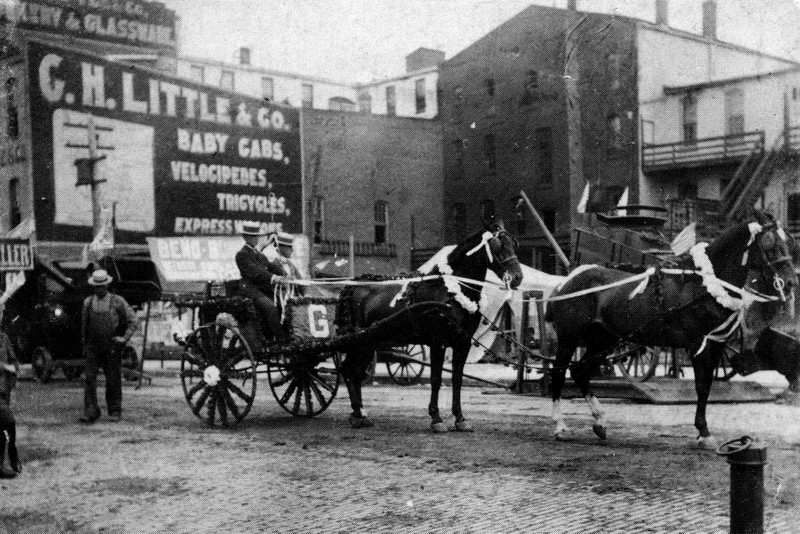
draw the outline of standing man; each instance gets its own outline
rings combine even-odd
[[[19,363],[16,358],[12,343],[6,333],[0,328],[0,478],[14,478],[21,469],[16,443],[16,425],[10,402],[11,391],[14,389],[19,371]],[[5,468],[5,457],[6,445],[8,445],[8,451],[11,470]],[[4,302],[0,301],[0,324],[2,324],[3,314],[5,306]]]
[[[98,269],[93,272],[88,281],[89,285],[94,286],[94,294],[83,300],[81,332],[86,361],[85,378],[84,413],[79,421],[89,424],[94,423],[100,416],[96,392],[96,383],[99,366],[102,366],[106,381],[106,401],[110,421],[120,421],[122,393],[121,384],[121,349],[134,333],[138,325],[137,317],[129,304],[120,296],[108,291],[108,286],[113,280],[106,270]]]
[[[287,339],[288,335],[282,328],[280,314],[274,302],[270,297],[276,284],[286,280],[285,273],[282,267],[268,260],[259,247],[259,241],[265,235],[258,224],[243,223],[241,233],[245,244],[235,256],[235,260],[241,276],[241,295],[251,299],[258,312],[262,325],[262,330],[268,339],[273,338],[283,341]]]

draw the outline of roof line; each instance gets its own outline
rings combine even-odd
[[[664,94],[668,96],[717,87],[721,87],[727,85],[744,81],[757,80],[764,78],[768,78],[794,72],[800,72],[800,66],[790,68],[762,73],[742,76],[692,84],[680,86],[664,86]]]
[[[230,68],[244,70],[261,73],[294,78],[317,82],[326,83],[350,87],[355,85],[348,82],[342,82],[322,77],[313,76],[309,76],[301,74],[288,72],[249,65],[242,65],[234,63],[229,63],[221,60],[206,58],[201,58],[194,56],[181,55],[176,58],[179,60],[185,60],[192,63],[201,63]]]

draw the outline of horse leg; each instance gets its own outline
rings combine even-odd
[[[571,374],[573,378],[579,387],[583,396],[589,405],[591,413],[594,418],[593,430],[598,437],[603,441],[607,438],[605,415],[604,411],[599,401],[593,394],[590,387],[590,380],[594,373],[599,367],[602,361],[601,357],[602,353],[587,350],[586,354],[578,366],[573,367]]]
[[[461,391],[463,380],[463,373],[470,346],[470,343],[460,343],[453,347],[452,376],[452,412],[455,417],[455,431],[473,432],[473,427],[463,415],[461,405]]]
[[[352,351],[347,353],[341,367],[341,373],[347,389],[353,411],[349,417],[349,422],[352,428],[361,428],[374,426],[374,424],[369,418],[363,408],[362,397],[362,382],[365,378],[367,369],[371,355],[371,351],[365,350]]]
[[[564,421],[561,409],[561,394],[565,380],[566,375],[566,371],[573,354],[577,347],[574,343],[566,343],[559,340],[556,359],[551,371],[551,377],[552,399],[553,403],[552,410],[552,419],[555,424],[555,430],[554,435],[556,439],[564,439],[569,429]]]
[[[720,354],[723,348],[721,344],[713,342],[709,342],[705,350],[692,358],[692,363],[694,374],[695,387],[698,400],[697,401],[695,420],[695,426],[699,432],[697,443],[701,448],[714,451],[717,447],[716,439],[709,432],[706,419],[706,410],[715,368],[718,364]],[[695,354],[699,347],[690,347],[690,354]]]
[[[442,371],[444,363],[445,349],[443,346],[430,346],[431,366],[431,396],[428,409],[431,420],[431,430],[437,433],[446,432],[447,428],[441,418],[438,406],[438,399],[442,381]]]
[[[19,461],[18,452],[16,445],[16,428],[14,424],[7,429],[8,437],[8,447],[9,463],[13,471],[17,473],[21,472],[21,462]]]

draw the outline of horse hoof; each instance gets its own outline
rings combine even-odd
[[[464,420],[460,421],[456,421],[454,429],[461,432],[473,432],[474,430],[471,424],[468,420]]]
[[[697,446],[704,450],[713,450],[713,451],[717,450],[718,446],[717,440],[712,436],[702,437],[704,436],[698,436],[697,441]]]
[[[606,440],[607,438],[607,431],[604,425],[594,424],[593,426],[593,430],[596,435],[602,440]]]
[[[357,417],[352,415],[349,417],[349,421],[351,428],[366,428],[373,427],[374,423],[367,417]]]
[[[444,422],[440,421],[438,422],[432,422],[431,425],[431,431],[435,433],[444,433],[448,432],[447,426],[446,426]]]

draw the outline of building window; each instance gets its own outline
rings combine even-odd
[[[552,132],[551,127],[544,127],[536,129],[537,157],[537,166],[539,178],[541,184],[552,184],[553,180],[553,155]]]
[[[226,90],[233,91],[235,87],[234,78],[234,72],[227,70],[222,70],[220,78],[220,87]]]
[[[697,99],[692,95],[688,95],[682,100],[683,138],[684,143],[689,143],[694,144],[697,140]]]
[[[274,82],[273,78],[269,77],[262,77],[261,83],[262,87],[262,98],[270,102],[274,100]]]
[[[495,93],[495,80],[492,78],[488,78],[484,80],[484,84],[486,92],[488,96],[493,97]]]
[[[12,229],[21,223],[21,214],[19,194],[19,178],[15,177],[9,180],[9,224],[10,224],[9,228]]]
[[[481,216],[484,221],[492,221],[495,217],[496,213],[494,200],[490,199],[484,199],[481,203]]]
[[[736,135],[743,134],[745,130],[744,115],[744,95],[741,89],[736,88],[725,93],[725,105],[727,122],[726,127],[726,135]]]
[[[460,241],[466,234],[466,211],[464,203],[459,202],[452,205],[449,215],[449,220],[453,235],[452,236],[456,241]]]
[[[425,78],[416,80],[415,85],[415,98],[416,112],[417,114],[424,113],[426,109],[426,99]]]
[[[190,79],[198,83],[205,83],[205,75],[204,66],[192,65],[190,67]]]
[[[620,149],[624,148],[624,141],[622,131],[622,123],[620,118],[617,114],[613,114],[608,117],[608,124],[609,146],[615,149]]]
[[[6,126],[7,134],[10,138],[17,138],[19,135],[19,119],[17,105],[17,83],[15,78],[11,77],[6,81],[7,118]]]
[[[787,224],[790,230],[794,232],[800,230],[800,193],[795,193],[787,195]]]
[[[387,115],[392,116],[396,115],[396,87],[392,85],[385,88],[386,104],[387,112],[386,110]]]
[[[363,113],[372,113],[372,98],[368,91],[362,91],[358,96],[358,100],[359,110]]]
[[[324,240],[324,198],[320,196],[316,196],[314,199],[313,212],[313,242],[319,244]]]
[[[453,141],[453,152],[454,158],[453,175],[453,179],[460,180],[464,178],[464,143],[462,139],[457,139]]]
[[[486,165],[486,169],[490,172],[495,172],[497,163],[496,154],[495,134],[486,134],[484,140],[484,160]]]
[[[388,212],[388,206],[386,202],[382,201],[377,201],[374,205],[374,217],[375,239],[375,244],[383,244],[387,242]]]
[[[302,92],[301,99],[301,104],[303,108],[314,108],[314,89],[312,84],[302,84],[301,91]]]
[[[526,74],[525,83],[525,89],[526,93],[532,94],[538,87],[539,79],[539,75],[538,71],[533,70],[529,70]]]

